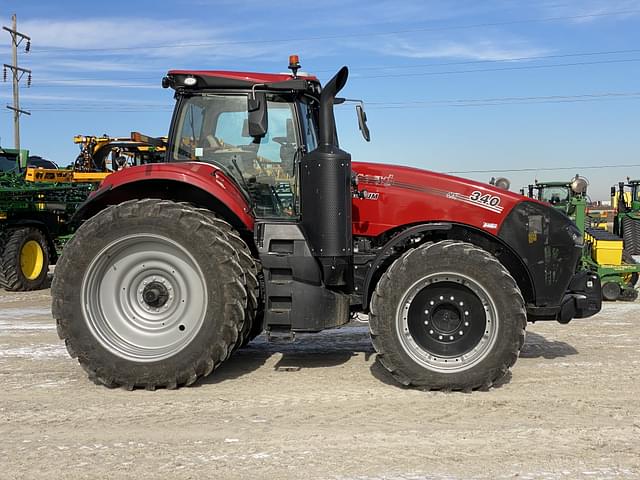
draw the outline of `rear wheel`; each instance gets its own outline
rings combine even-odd
[[[37,228],[19,228],[10,231],[7,235],[6,244],[0,255],[0,286],[10,291],[27,291],[43,288],[46,283],[50,260],[47,240],[44,234]]]
[[[71,356],[77,358],[93,380],[108,386],[143,387],[149,389],[193,384],[198,377],[207,375],[228,356],[236,342],[244,321],[244,310],[247,300],[243,271],[238,260],[238,253],[225,234],[194,208],[168,201],[146,199],[130,201],[106,209],[84,223],[67,245],[57,266],[52,291],[54,316],[57,320],[59,336],[64,339]]]
[[[516,283],[507,270],[489,253],[471,244],[453,241],[444,241],[437,243],[429,243],[407,252],[392,264],[382,277],[372,297],[370,323],[372,339],[380,362],[400,383],[433,389],[464,390],[487,388],[503,376],[514,363],[524,342],[526,319],[524,301]]]
[[[605,281],[602,286],[602,295],[604,300],[609,301],[615,301],[619,299],[622,292],[620,285],[617,281]]]

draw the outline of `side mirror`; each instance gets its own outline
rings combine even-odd
[[[253,93],[248,96],[248,132],[251,137],[262,137],[267,133],[268,127],[268,118],[266,97],[265,93],[257,92],[258,93]]]
[[[367,125],[367,117],[363,107],[360,103],[359,105],[356,105],[356,109],[358,121],[359,128],[365,140],[368,142],[370,141],[370,132]]]

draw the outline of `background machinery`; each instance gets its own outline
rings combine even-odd
[[[618,185],[617,191],[615,186],[611,189],[613,203],[616,208],[616,214],[613,227],[613,232],[624,240],[625,249],[632,255],[640,255],[640,180],[631,180],[627,177],[627,183],[621,182]]]
[[[26,172],[26,180],[34,182],[63,183],[98,183],[115,171],[132,166],[164,161],[166,148],[165,146],[166,138],[154,139],[161,141],[151,144],[144,140],[150,138],[134,132],[131,137],[87,136],[74,136],[74,142],[80,146],[81,151],[71,166],[65,169],[37,168],[28,168]]]
[[[0,149],[0,238],[0,288],[15,291],[32,290],[42,288],[47,284],[48,266],[55,263],[64,242],[72,232],[69,221],[79,204],[83,202],[94,187],[92,185],[48,184],[26,182],[24,175],[28,164],[43,164],[49,167],[56,165],[48,161],[30,162],[27,150]]]
[[[289,58],[293,75],[219,71],[169,71],[162,85],[175,91],[176,106],[167,143],[167,162],[124,169],[109,175],[78,211],[75,218],[82,223],[58,262],[52,290],[53,314],[70,353],[97,383],[128,388],[174,388],[195,383],[265,329],[269,338],[294,339],[297,332],[315,332],[347,324],[355,312],[369,313],[369,326],[378,361],[399,383],[431,389],[464,390],[487,388],[503,377],[514,363],[523,344],[527,321],[555,320],[564,323],[596,314],[602,306],[599,276],[577,268],[583,249],[583,235],[569,218],[548,205],[487,184],[403,166],[357,162],[339,148],[333,110],[336,96],[348,80],[345,66],[323,87],[314,76],[298,75],[298,58]],[[355,107],[363,136],[370,137],[361,103]]]
[[[528,187],[529,196],[549,203],[573,219],[585,238],[585,246],[582,253],[581,266],[584,270],[597,272],[601,279],[603,298],[608,301],[623,300],[633,301],[639,296],[636,287],[640,270],[640,265],[634,259],[626,244],[621,237],[602,228],[607,223],[601,224],[602,218],[592,218],[588,212],[588,199],[587,195],[588,181],[584,178],[577,175],[570,182],[536,182]]]

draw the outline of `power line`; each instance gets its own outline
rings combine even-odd
[[[543,60],[560,58],[583,57],[591,56],[612,55],[632,53],[639,53],[640,49],[630,49],[626,50],[601,51],[589,52],[584,52],[561,54],[514,57],[499,59],[476,60],[470,61],[438,63],[429,63],[404,65],[384,66],[375,66],[355,67],[350,70],[357,73],[362,70],[376,71],[379,70],[395,70],[419,68],[430,68],[447,66],[498,63],[538,60]],[[55,84],[71,84],[86,81],[113,81],[119,79],[108,78],[82,77],[80,78],[65,78],[48,80],[44,79],[44,83]],[[127,81],[150,80],[160,78],[165,72],[163,71],[156,75],[150,76],[128,77],[121,81]],[[316,70],[315,73],[332,72],[334,70]]]
[[[527,101],[538,100],[553,100],[576,99],[608,98],[631,97],[640,96],[640,91],[638,92],[610,92],[594,93],[574,95],[560,95],[538,96],[508,97],[494,97],[478,99],[457,99],[435,100],[417,100],[398,102],[365,102],[369,106],[375,106],[379,105],[388,106],[403,106],[420,105],[470,103],[476,102],[480,103],[493,102]]]
[[[602,51],[592,52],[587,52],[564,54],[529,56],[495,59],[477,60],[457,62],[417,64],[386,66],[375,66],[355,67],[352,71],[371,70],[396,70],[418,68],[429,68],[447,66],[465,65],[490,63],[513,62],[521,61],[576,57],[620,54],[635,53],[640,52],[640,49],[631,49],[627,50]],[[333,70],[318,70],[315,72],[333,72]]]
[[[616,165],[607,165],[593,166],[589,165],[585,166],[557,167],[524,168],[520,169],[497,169],[477,170],[453,171],[443,172],[449,174],[471,174],[511,172],[526,172],[549,171],[577,170],[596,169],[625,168],[633,168],[640,167],[640,164],[618,164]]]
[[[349,38],[383,36],[412,33],[470,29],[536,23],[540,23],[565,20],[574,20],[636,14],[640,13],[640,9],[567,16],[545,17],[534,19],[527,19],[499,22],[482,23],[443,27],[429,27],[413,29],[407,29],[384,32],[353,33],[347,34],[291,38],[254,40],[212,42],[154,45],[146,46],[79,49],[75,48],[55,47],[34,51],[34,53],[49,53],[56,52],[60,53],[83,52],[115,52],[119,51],[185,48],[192,48],[246,44],[259,44],[293,42],[323,40]]]
[[[407,77],[426,76],[449,75],[458,74],[481,73],[503,71],[511,71],[524,70],[543,69],[592,65],[605,64],[630,63],[639,62],[640,58],[627,59],[605,60],[589,62],[578,62],[547,65],[536,65],[508,67],[481,69],[463,70],[457,70],[434,72],[404,73],[393,74],[373,75],[358,77],[353,77],[352,80],[370,79],[377,78],[390,78]]]
[[[636,92],[610,92],[590,93],[574,95],[560,95],[508,97],[493,97],[474,99],[413,100],[398,102],[377,102],[373,101],[367,102],[368,109],[395,108],[399,109],[408,108],[425,108],[442,106],[447,107],[468,106],[513,105],[547,103],[563,103],[577,101],[593,101],[623,99],[633,99],[640,98],[640,91]],[[173,106],[169,104],[149,103],[107,102],[103,103],[87,102],[80,102],[76,100],[73,104],[62,102],[52,102],[34,103],[32,107],[34,111],[129,111],[137,112],[154,111],[168,111],[173,110]]]
[[[561,68],[610,64],[620,64],[640,62],[640,58],[603,60],[596,61],[564,63],[547,65],[526,65],[507,67],[479,69],[459,70],[453,70],[429,72],[402,73],[359,76],[352,76],[351,81],[383,78],[397,78],[427,76],[454,75],[461,75],[479,73],[510,71],[531,70]],[[117,84],[114,79],[94,79],[67,79],[53,80],[33,85],[33,87],[44,88],[150,88],[156,87],[156,84],[147,83]],[[103,84],[97,83],[84,85],[76,83],[81,81],[94,82],[106,81],[113,82]]]
[[[549,101],[610,99],[640,97],[640,91],[635,92],[609,92],[587,93],[576,95],[555,95],[511,97],[466,98],[458,99],[428,100],[409,100],[398,102],[380,102],[370,101],[366,103],[369,108],[380,107],[390,107],[401,108],[415,106],[428,106],[468,104],[505,103],[516,103],[530,101]],[[89,109],[96,110],[113,108],[140,109],[164,109],[172,106],[166,103],[144,103],[115,101],[102,103],[96,102],[84,102],[81,98],[66,102],[38,102],[33,104],[35,110],[43,110],[53,108],[59,109],[73,106],[76,109]],[[76,105],[81,101],[82,105]]]

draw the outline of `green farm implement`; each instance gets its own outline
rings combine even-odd
[[[69,221],[79,204],[83,202],[95,186],[88,184],[46,184],[27,182],[24,177],[28,159],[28,151],[24,150],[0,149],[0,287],[13,291],[24,291],[42,288],[46,285],[49,265],[54,264],[65,241],[73,233]]]
[[[612,233],[598,227],[600,219],[591,218],[587,211],[587,180],[576,175],[570,182],[538,182],[528,187],[528,195],[532,198],[550,203],[556,208],[572,218],[584,237],[584,248],[580,264],[582,269],[597,272],[601,279],[603,299],[611,301],[620,300],[634,301],[638,296],[638,291],[635,287],[638,281],[640,270],[640,266],[633,258],[633,243],[628,244],[626,238],[622,238],[616,230]],[[631,204],[622,200],[621,204],[627,205],[631,211]],[[635,192],[637,196],[640,182],[637,183]],[[636,215],[640,216],[640,212],[636,210]]]
[[[614,233],[624,239],[625,250],[632,255],[640,255],[640,180],[633,180],[627,179],[627,183],[621,182],[618,184],[618,188],[612,186],[612,199],[616,209],[616,215],[614,221]]]

